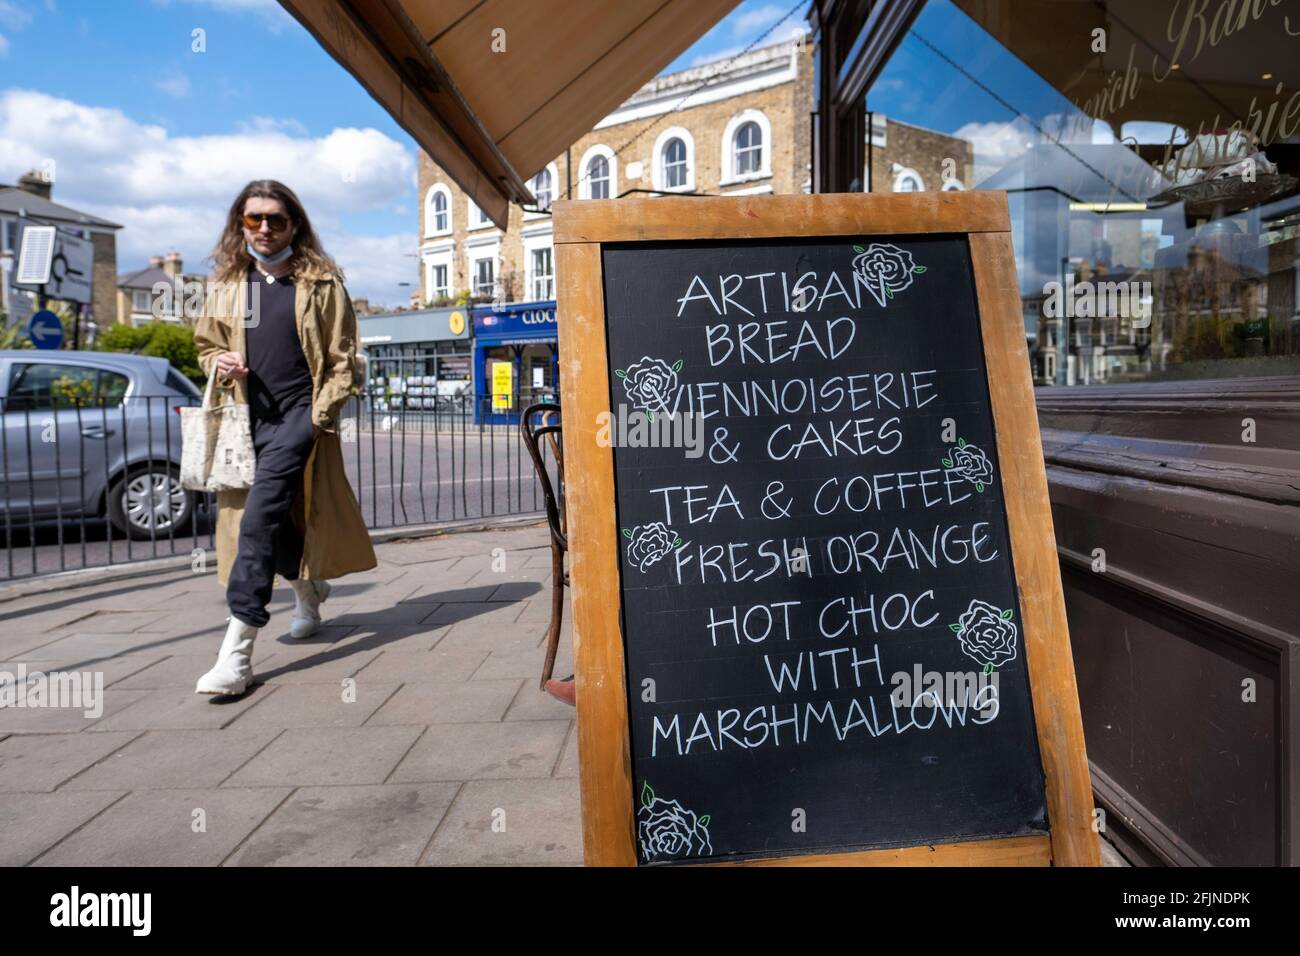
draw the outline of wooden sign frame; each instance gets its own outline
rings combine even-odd
[[[601,248],[604,243],[851,236],[966,235],[969,243],[1003,491],[1024,628],[1027,663],[1045,783],[1049,829],[1047,834],[918,846],[736,861],[753,865],[1099,865],[1099,845],[1093,827],[1093,802],[1030,370],[1005,192],[953,192],[901,195],[826,194],[789,196],[681,197],[556,202],[553,207],[565,463],[584,850],[587,865],[637,865],[635,812],[623,641],[620,622],[619,533],[615,512],[613,449],[597,443],[598,415],[611,409]]]

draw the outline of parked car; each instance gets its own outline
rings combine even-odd
[[[83,351],[0,350],[0,409],[3,413],[3,432],[0,453],[0,527],[13,527],[52,519],[107,518],[117,530],[140,540],[180,534],[193,518],[197,495],[180,487],[181,435],[179,408],[202,402],[200,390],[165,359],[131,354]]]

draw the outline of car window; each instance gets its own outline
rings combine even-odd
[[[192,381],[173,368],[169,368],[166,377],[167,386],[176,391],[196,399],[202,399],[202,393]]]
[[[117,372],[86,366],[49,363],[15,363],[12,367],[5,411],[82,407],[115,407],[121,404],[129,384],[129,377]]]

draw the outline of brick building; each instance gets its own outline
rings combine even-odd
[[[208,277],[204,274],[184,273],[181,253],[173,251],[164,256],[152,256],[146,268],[121,275],[118,280],[116,321],[123,324],[142,325],[157,320],[193,325],[196,317],[184,315],[185,303],[195,297],[194,286],[206,287]],[[155,292],[160,286],[168,288],[168,292]],[[180,287],[179,296],[176,291],[178,278]]]
[[[872,113],[870,117],[866,157],[866,192],[910,192],[969,189],[974,186],[974,147],[969,141]]]
[[[554,298],[554,260],[551,248],[551,217],[544,211],[555,198],[611,198],[654,191],[712,194],[796,193],[810,190],[809,120],[812,88],[811,48],[807,43],[789,41],[754,50],[731,61],[722,73],[717,61],[654,78],[530,180],[539,212],[512,206],[506,231],[482,217],[464,192],[423,153],[419,165],[421,260],[420,293],[425,302],[440,306],[465,290],[488,299],[497,293],[504,302],[544,300]]]

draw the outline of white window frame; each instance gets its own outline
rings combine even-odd
[[[497,228],[495,224],[471,197],[467,197],[467,227],[469,231],[475,231],[492,228]]]
[[[588,149],[582,156],[579,163],[580,176],[579,189],[579,198],[584,199],[591,199],[591,181],[587,176],[588,166],[591,160],[599,156],[606,160],[608,171],[609,198],[617,198],[619,193],[618,184],[618,167],[617,156],[611,148],[603,144],[597,144]]]
[[[682,127],[676,126],[662,131],[656,140],[653,152],[653,186],[655,190],[663,192],[690,192],[696,189],[695,147],[693,138],[689,131]],[[686,148],[686,181],[684,185],[676,187],[667,187],[664,166],[664,147],[672,138],[681,138]]]
[[[743,183],[772,177],[771,167],[773,147],[771,123],[763,112],[757,109],[747,108],[732,116],[724,129],[721,142],[722,162],[720,186]],[[735,172],[736,148],[736,136],[741,126],[752,121],[758,126],[762,140],[759,169],[755,172],[738,175]]]
[[[552,162],[545,167],[545,171],[551,175],[552,190],[551,203],[562,197],[559,186],[560,182],[556,163]],[[522,216],[526,220],[533,220],[550,216],[549,208],[545,211],[525,211]],[[537,173],[528,182],[530,191],[534,191],[534,183]]]
[[[138,314],[152,314],[153,295],[150,290],[140,289],[132,289],[131,312]],[[144,305],[140,306],[140,297],[144,296]]]
[[[926,191],[924,180],[916,170],[909,167],[896,167],[894,170],[894,177],[892,183],[892,192],[922,192]],[[902,190],[899,188],[902,183],[909,179],[914,180],[918,188],[914,190]]]
[[[424,211],[425,215],[425,226],[424,237],[430,238],[452,234],[454,227],[454,205],[453,198],[450,188],[445,184],[439,183],[431,186],[426,195]],[[447,226],[441,230],[436,227],[436,216],[434,210],[434,200],[437,195],[443,196],[446,201],[446,212]]]
[[[524,299],[530,301],[535,298],[533,291],[536,277],[533,268],[533,251],[541,249],[551,249],[551,278],[552,294],[544,298],[548,300],[554,298],[555,286],[555,256],[553,248],[553,231],[549,223],[544,227],[526,231],[521,236],[523,248],[525,279]]]
[[[471,296],[480,294],[476,288],[477,270],[477,262],[486,259],[493,260],[493,285],[492,296],[494,300],[500,292],[502,276],[501,261],[501,245],[499,235],[472,240],[466,244],[466,260],[467,264],[466,281]]]

